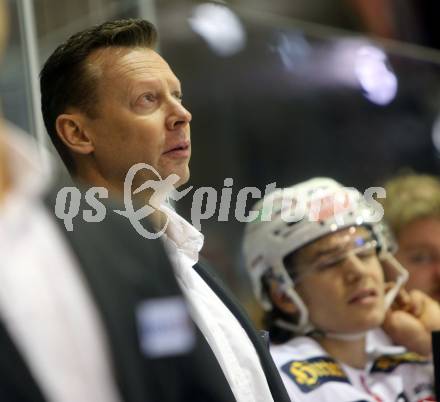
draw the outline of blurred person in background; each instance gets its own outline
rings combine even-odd
[[[178,176],[176,187],[188,181],[191,150],[190,128],[191,114],[183,105],[181,84],[165,60],[154,50],[157,39],[156,27],[144,20],[134,19],[106,22],[73,35],[53,52],[46,62],[41,72],[42,111],[46,127],[52,141],[74,179],[90,185],[105,187],[112,195],[122,197],[127,172],[137,163],[149,164],[163,180],[173,174]],[[174,267],[177,279],[189,305],[192,318],[206,339],[224,376],[223,380],[215,380],[220,393],[230,393],[237,401],[280,402],[289,400],[282,382],[265,344],[240,306],[212,273],[199,262],[199,253],[203,245],[203,235],[173,210],[165,205],[157,206],[154,219],[158,233],[167,221],[166,231],[162,237]],[[133,188],[138,188],[148,181],[158,179],[150,169],[143,169],[134,177]],[[137,194],[136,201],[142,206],[150,205],[150,200],[155,193],[152,188],[147,188]]]
[[[396,256],[409,272],[410,276],[407,285],[407,289],[419,289],[440,302],[440,181],[438,177],[422,174],[406,174],[391,179],[385,183],[386,198],[380,199],[385,211],[385,218],[392,230],[398,242],[398,249]]]
[[[99,224],[78,222],[73,232],[67,232],[53,214],[57,189],[66,182],[57,183],[57,174],[48,175],[43,172],[37,148],[26,133],[21,133],[0,119],[0,402],[141,402],[234,401],[231,395],[221,389],[222,374],[214,359],[209,359],[209,347],[190,319],[185,302],[164,251],[158,242],[144,244],[124,218],[110,214]],[[4,43],[6,21],[4,1],[0,0],[0,48]]]
[[[440,309],[436,302],[419,291],[406,292],[400,289],[407,277],[407,272],[393,257],[394,245],[386,226],[375,217],[375,211],[356,190],[344,188],[332,179],[318,178],[269,194],[252,209],[259,212],[259,219],[247,224],[244,241],[246,263],[256,296],[266,311],[265,321],[270,334],[272,355],[293,401],[424,401],[433,400],[433,368],[429,358],[431,354],[431,331],[440,328]],[[295,215],[300,205],[305,208],[301,217]]]

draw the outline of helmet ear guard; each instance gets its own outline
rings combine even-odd
[[[386,282],[393,282],[394,284],[387,292],[385,296],[385,309],[388,310],[394,301],[400,290],[406,283],[409,277],[409,273],[403,266],[394,256],[394,255],[397,250],[397,243],[388,226],[381,222],[372,225],[372,231],[377,240],[379,246],[378,253],[378,257],[382,265]]]
[[[274,264],[273,271],[276,279],[280,286],[280,291],[283,292],[286,297],[288,297],[298,310],[298,323],[295,323],[281,319],[276,319],[275,324],[279,327],[291,331],[297,334],[305,334],[310,332],[315,329],[309,318],[309,312],[304,302],[295,289],[295,285],[285,267],[283,262],[279,262],[278,264]]]

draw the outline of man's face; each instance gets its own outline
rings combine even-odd
[[[296,288],[309,310],[311,322],[318,328],[327,332],[346,333],[362,332],[381,325],[385,317],[384,298],[384,280],[382,267],[378,259],[374,248],[366,249],[361,252],[344,254],[355,245],[372,239],[369,231],[361,227],[346,229],[327,236],[305,247],[298,253],[297,262],[298,267],[304,267],[304,274],[297,284]],[[313,271],[308,271],[312,265],[316,267]],[[348,255],[344,259],[338,256]]]
[[[395,256],[409,272],[410,276],[407,285],[407,289],[418,289],[423,291],[435,299],[440,302],[440,218],[423,218],[412,222],[405,226],[401,231],[398,238],[399,249]]]
[[[122,48],[107,48],[96,52],[89,57],[92,70],[97,68],[98,84],[98,101],[96,107],[98,118],[86,118],[86,129],[94,144],[93,156],[101,175],[111,184],[120,188],[127,172],[134,164],[142,162],[150,165],[158,171],[163,179],[175,172],[180,178],[179,185],[184,183],[189,179],[190,139],[190,125],[191,115],[183,106],[181,100],[182,95],[180,83],[168,65],[161,56],[151,49],[143,48],[130,49]]]

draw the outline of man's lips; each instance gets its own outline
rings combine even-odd
[[[375,301],[378,296],[378,294],[376,290],[372,288],[364,288],[359,290],[352,294],[348,301],[348,304],[367,304],[371,302]]]
[[[190,141],[181,141],[180,143],[174,144],[167,149],[163,154],[168,156],[181,157],[185,157],[189,156],[190,152]]]

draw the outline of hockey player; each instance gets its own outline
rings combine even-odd
[[[317,178],[274,193],[267,196],[253,208],[258,211],[258,218],[247,225],[244,243],[246,262],[256,296],[266,311],[265,320],[271,335],[271,353],[293,401],[326,401],[330,402],[367,401],[434,401],[432,365],[429,360],[430,348],[430,332],[440,326],[440,309],[434,301],[419,291],[405,294],[401,287],[407,279],[407,271],[392,257],[395,250],[394,243],[374,206],[374,199],[369,202],[356,190],[345,188],[331,179]]]

